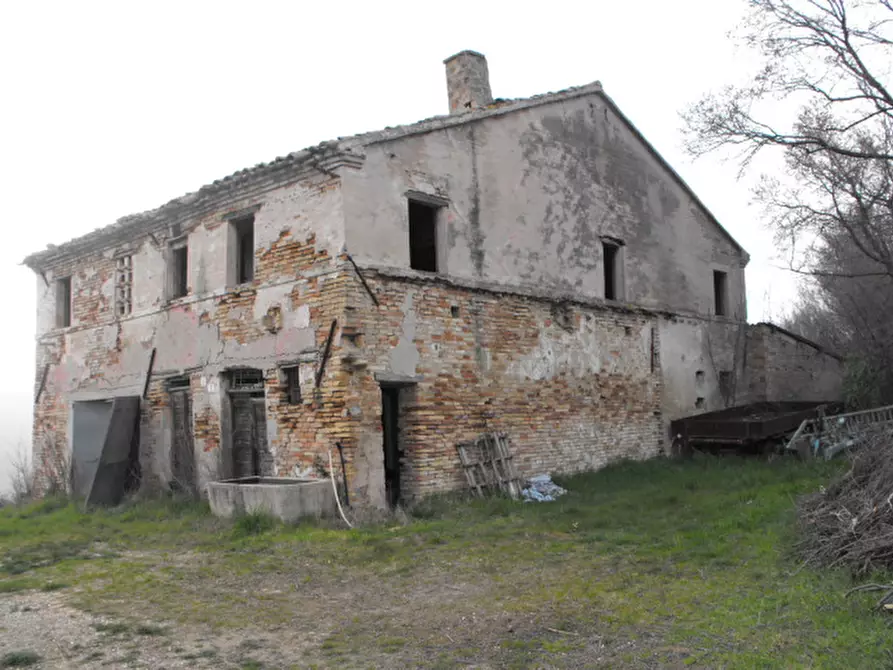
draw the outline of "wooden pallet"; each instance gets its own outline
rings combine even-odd
[[[477,496],[492,495],[498,492],[506,493],[514,499],[518,497],[522,488],[522,483],[514,466],[512,454],[509,449],[509,441],[506,433],[486,433],[473,441],[460,443],[456,445],[460,460],[470,488]]]

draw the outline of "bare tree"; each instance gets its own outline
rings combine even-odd
[[[825,240],[825,253],[815,266],[818,271],[802,289],[798,306],[786,323],[787,327],[833,350],[848,353],[845,390],[849,404],[859,407],[869,407],[893,402],[893,277],[865,273],[861,276],[852,276],[861,271],[876,269],[875,265],[867,263],[858,248],[845,244],[845,233],[839,233],[843,241]]]
[[[893,59],[893,0],[747,0],[749,12],[738,37],[761,57],[761,65],[749,83],[705,96],[684,113],[688,151],[695,156],[721,149],[732,150],[746,170],[759,152],[772,149],[783,154],[787,175],[785,179],[763,177],[755,195],[765,206],[779,242],[789,251],[791,270],[809,277],[787,326],[847,356],[847,389],[850,402],[861,406],[893,401],[893,316],[893,246],[893,88],[890,84]],[[793,110],[788,119],[779,119],[779,110]]]
[[[12,500],[17,504],[21,504],[32,500],[34,496],[34,486],[33,471],[29,451],[25,445],[18,444],[15,452],[10,457],[10,482],[12,490]]]
[[[739,36],[762,56],[762,66],[749,84],[708,95],[684,112],[688,150],[696,156],[722,148],[736,150],[744,169],[763,148],[782,150],[793,187],[785,187],[777,180],[765,179],[757,195],[769,210],[776,232],[792,251],[803,251],[801,271],[820,273],[814,262],[825,250],[828,235],[857,249],[875,267],[850,270],[853,276],[893,275],[893,93],[888,83],[893,44],[893,0],[748,0],[749,13]],[[771,120],[767,104],[780,101],[798,106],[794,118],[785,123]]]

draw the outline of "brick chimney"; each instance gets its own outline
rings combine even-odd
[[[459,114],[484,107],[491,103],[493,99],[490,88],[487,61],[482,54],[468,50],[464,50],[444,60],[446,72],[450,114]]]

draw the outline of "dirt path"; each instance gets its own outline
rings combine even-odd
[[[291,667],[292,663],[280,656],[271,640],[246,634],[238,635],[222,635],[192,630],[186,631],[161,623],[133,624],[110,618],[95,616],[66,605],[63,593],[29,592],[0,596],[0,659],[10,655],[25,657],[36,654],[40,661],[30,667],[39,668],[234,668]]]

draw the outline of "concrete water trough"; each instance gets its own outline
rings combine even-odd
[[[266,512],[285,522],[294,522],[306,517],[315,518],[337,515],[337,506],[330,480],[266,477],[250,477],[212,482],[207,485],[210,506],[214,515],[222,517],[231,517],[244,513]]]

